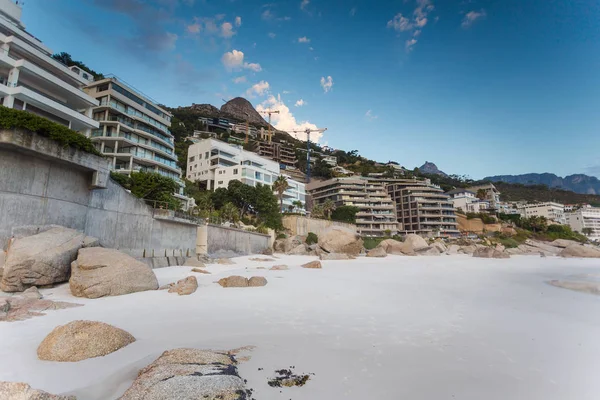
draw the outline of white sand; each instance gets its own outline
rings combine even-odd
[[[313,257],[283,256],[275,262],[250,262],[247,257],[237,258],[232,266],[210,265],[211,275],[194,274],[201,285],[193,295],[183,296],[156,291],[92,300],[72,298],[67,285],[41,291],[47,298],[84,303],[84,307],[49,312],[46,316],[15,323],[0,323],[0,380],[21,381],[53,393],[73,393],[80,399],[115,399],[129,386],[139,370],[168,348],[191,347],[206,349],[230,349],[253,344],[252,359],[239,365],[241,377],[247,379],[256,399],[504,399],[600,399],[600,297],[549,286],[545,281],[576,275],[600,272],[599,260],[521,257],[502,260],[470,258],[466,256],[362,258],[351,261],[324,261],[324,270],[307,270],[297,267]],[[136,342],[108,356],[72,363],[38,361],[36,347],[54,327],[76,319],[99,320],[126,330],[137,338]],[[266,384],[275,369],[295,366],[295,372],[316,373],[303,388],[273,389]],[[224,289],[212,282],[231,274],[267,276],[269,283],[263,288]],[[155,270],[161,285],[189,275],[188,266]],[[290,271],[256,270],[256,266],[290,265]]]

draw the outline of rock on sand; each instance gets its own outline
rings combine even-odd
[[[67,396],[53,395],[44,391],[31,388],[31,386],[25,383],[17,382],[0,382],[0,399],[7,400],[76,400],[76,396]]]

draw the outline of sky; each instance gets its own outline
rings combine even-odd
[[[56,52],[65,51],[98,72],[114,75],[159,102],[172,107],[208,102],[218,107],[225,101],[238,96],[246,97],[258,109],[277,109],[272,122],[279,129],[328,128],[323,134],[312,134],[311,139],[335,148],[358,151],[361,155],[382,162],[395,161],[411,169],[427,161],[435,162],[441,170],[478,179],[490,175],[551,172],[562,176],[581,172],[600,177],[600,2],[593,0],[376,0],[292,0],[288,1],[264,0],[28,0],[23,7],[23,20],[28,30]]]

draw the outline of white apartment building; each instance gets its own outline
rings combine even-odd
[[[229,144],[218,140],[209,138],[200,140],[188,148],[188,168],[186,175],[188,180],[201,182],[205,184],[208,191],[220,188],[227,188],[231,180],[238,180],[247,185],[254,186],[261,184],[271,186],[274,181],[281,175],[278,162],[261,157],[255,153],[244,150],[242,146]],[[285,174],[289,187],[284,194],[283,203],[285,211],[295,201],[301,201],[305,206],[306,196],[305,184],[294,180]]]
[[[174,151],[174,139],[169,130],[172,115],[146,96],[136,91],[115,77],[110,77],[89,84],[85,89],[88,94],[99,101],[99,105],[93,109],[92,118],[99,123],[99,128],[91,131],[91,139],[97,149],[106,157],[112,160],[112,166],[114,171],[127,174],[140,171],[155,172],[175,180],[179,185],[179,189],[174,195],[183,202],[185,210],[190,206],[191,199],[183,195],[184,183],[181,179],[182,171],[177,165],[177,157]]]
[[[84,92],[83,87],[90,81],[51,57],[52,51],[39,40],[26,31],[21,19],[21,7],[12,0],[0,0],[0,103],[6,107],[30,112],[66,126],[89,136],[91,129],[98,128],[98,122],[92,119],[91,110],[99,102]]]
[[[545,203],[526,204],[518,206],[518,211],[522,218],[527,218],[535,216],[542,216],[549,220],[553,221],[558,223],[565,224],[566,222],[564,211],[564,205],[559,203],[551,202],[543,202]]]
[[[475,193],[476,194],[480,191],[482,191],[484,195],[484,200],[488,201],[491,209],[497,209],[500,202],[500,193],[496,187],[491,183],[486,184],[468,187],[467,189]]]
[[[446,193],[450,196],[450,201],[452,202],[454,209],[460,210],[466,213],[475,213],[486,212],[490,207],[490,202],[486,200],[481,200],[476,197],[476,193],[470,190],[466,189],[459,188]]]
[[[508,214],[520,214],[519,211],[513,204],[505,202],[501,202],[499,203],[498,204],[497,210],[499,213]]]
[[[600,241],[600,208],[587,205],[574,211],[565,214],[566,223],[571,227],[571,229],[580,233],[584,233],[591,240],[596,241]],[[592,231],[588,233],[588,229]]]

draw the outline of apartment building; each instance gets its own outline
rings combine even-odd
[[[591,240],[596,241],[600,241],[600,207],[593,207],[589,205],[584,206],[571,212],[565,214],[565,218],[566,222],[571,228],[573,230],[586,235]]]
[[[178,183],[180,188],[174,195],[187,205],[191,200],[183,195],[184,184],[181,179],[182,171],[177,165],[177,157],[174,151],[174,141],[169,129],[171,125],[171,114],[159,106],[155,101],[133,89],[114,76],[90,83],[85,89],[87,93],[98,101],[99,105],[93,109],[92,115],[94,120],[99,123],[99,127],[91,132],[91,139],[98,150],[112,161],[114,171],[128,174],[139,171],[154,172],[173,179]]]
[[[485,212],[489,209],[490,205],[489,201],[485,200],[481,200],[476,197],[476,193],[470,190],[466,189],[458,188],[450,191],[446,193],[450,197],[450,201],[453,203],[454,209],[459,210],[465,213],[476,213]]]
[[[454,211],[454,206],[450,198],[439,186],[431,184],[428,180],[424,181],[397,179],[399,180],[391,180],[387,186],[387,190],[396,205],[396,210],[402,233],[406,234],[411,233],[434,236],[459,236],[457,218]]]
[[[278,163],[274,161],[260,156],[256,153],[244,150],[242,146],[230,144],[214,139],[200,139],[188,148],[188,168],[186,175],[188,180],[203,183],[208,191],[220,188],[227,188],[231,180],[238,180],[247,185],[254,186],[258,184],[271,185],[281,175]],[[306,201],[306,191],[304,183],[296,181],[287,175],[283,174],[287,179],[289,187],[284,194],[283,201],[284,211],[293,205],[293,201],[301,201],[304,205]]]
[[[549,220],[562,224],[565,224],[566,222],[564,211],[564,205],[559,203],[551,202],[543,202],[545,203],[526,204],[520,205],[517,209],[522,218],[527,218],[535,216],[542,216]]]
[[[90,81],[78,73],[52,58],[52,50],[47,47],[38,39],[26,31],[21,19],[21,6],[11,0],[0,0],[0,103],[6,107],[26,111],[46,118],[89,136],[91,129],[98,129],[98,122],[92,119],[91,111],[98,103],[95,99],[84,92],[83,87]]]
[[[500,201],[500,193],[498,189],[491,183],[479,185],[468,187],[467,189],[477,194],[481,190],[484,194],[484,199],[481,200],[487,200],[490,204],[490,208],[494,210],[498,209]]]
[[[389,233],[394,236],[398,231],[398,225],[392,200],[386,192],[384,185],[376,182],[371,182],[363,178],[334,178],[320,182],[314,181],[308,184],[308,190],[312,198],[313,205],[324,203],[328,199],[332,200],[336,206],[351,206],[358,207],[359,211],[356,215],[357,232],[363,236],[382,237]]]
[[[256,141],[253,149],[261,156],[273,160],[286,167],[296,167],[297,161],[294,148],[286,143],[282,143],[262,141]]]

